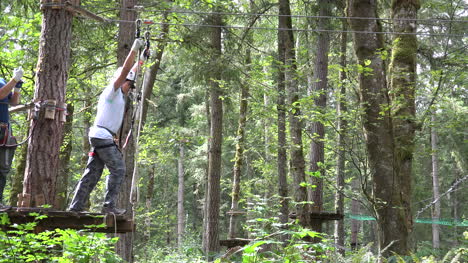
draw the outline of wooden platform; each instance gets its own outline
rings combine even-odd
[[[341,220],[345,217],[343,216],[345,215],[332,212],[311,212],[310,215],[311,220],[329,221],[336,220]],[[289,216],[289,218],[294,219],[298,218],[297,217],[296,213],[291,213]]]
[[[36,219],[37,214],[47,216],[47,217],[39,220],[34,232],[41,232],[46,230],[63,229],[87,230],[91,232],[120,233],[135,232],[135,224],[128,215],[118,215],[95,213],[80,213],[47,209],[39,208],[19,208],[13,207],[7,210],[3,209],[0,212],[0,217],[3,214],[7,214],[11,224],[22,224],[32,222]]]
[[[238,246],[240,246],[242,247],[246,245],[253,240],[248,239],[236,238],[235,238],[234,239],[220,240],[220,246],[224,246],[230,248]]]

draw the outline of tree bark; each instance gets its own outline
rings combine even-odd
[[[291,107],[289,113],[289,117],[291,145],[290,154],[291,158],[290,165],[290,169],[294,182],[294,201],[297,203],[296,208],[297,217],[301,225],[305,227],[310,227],[310,218],[308,210],[308,206],[305,202],[307,201],[307,189],[304,183],[306,182],[305,175],[305,164],[302,141],[302,123],[300,119],[301,114],[299,102],[299,95],[296,70],[297,70],[294,46],[294,37],[292,31],[292,24],[290,6],[289,0],[279,0],[279,24],[278,43],[281,43],[281,48],[285,51],[279,52],[285,56],[280,61],[284,63],[284,77],[288,100],[288,106]]]
[[[439,199],[440,199],[439,182],[439,176],[438,169],[439,171],[438,158],[438,139],[437,132],[433,126],[431,129],[431,142],[432,174],[433,196],[433,200],[435,201],[432,213],[432,217],[433,221],[437,221],[440,219],[441,211],[441,207]],[[438,224],[432,224],[432,236],[433,238],[432,243],[434,249],[440,249],[440,228]],[[435,124],[435,114],[433,111],[431,118],[432,123]]]
[[[49,7],[45,7],[42,11],[43,15],[42,22],[42,28],[39,49],[39,57],[37,67],[37,80],[34,95],[34,101],[41,101],[43,106],[45,100],[55,100],[57,106],[63,106],[65,101],[66,87],[70,62],[70,57],[72,30],[72,24],[73,14],[63,9],[53,9]],[[31,199],[31,203],[25,206],[32,206],[41,205],[41,198],[47,204],[54,206],[57,194],[57,182],[59,159],[59,153],[63,137],[63,123],[60,119],[59,109],[51,108],[55,111],[54,119],[46,119],[42,108],[39,118],[31,121],[30,125],[32,134],[29,140],[28,152],[23,189],[23,195],[30,195]],[[53,2],[52,1],[43,1],[44,4]]]
[[[210,136],[211,142],[209,152],[208,183],[207,192],[207,219],[205,232],[206,238],[206,244],[205,251],[208,255],[208,258],[212,258],[213,254],[219,251],[219,221],[220,199],[221,159],[222,147],[223,107],[221,98],[222,94],[221,88],[217,80],[221,80],[220,64],[221,54],[221,27],[214,27],[212,30],[211,40],[212,56],[211,58],[213,65],[217,65],[210,74],[210,102],[211,108],[210,117],[211,121]],[[213,25],[222,25],[222,19],[220,15],[216,14],[212,16]]]

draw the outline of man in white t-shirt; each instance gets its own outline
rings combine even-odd
[[[88,163],[83,175],[78,184],[73,198],[68,210],[76,212],[80,212],[84,210],[86,201],[99,180],[105,165],[109,170],[109,174],[106,181],[106,190],[102,213],[124,214],[125,210],[116,208],[116,203],[119,190],[125,176],[125,164],[121,153],[114,141],[114,137],[121,126],[124,114],[125,104],[125,97],[130,89],[134,88],[137,68],[143,63],[143,60],[133,65],[139,49],[144,45],[143,39],[136,39],[124,63],[123,67],[116,72],[115,77],[103,91],[100,96],[97,108],[97,113],[94,124],[90,129],[88,136],[92,149],[89,155]]]

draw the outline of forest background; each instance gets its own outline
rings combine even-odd
[[[138,197],[135,201],[135,219],[139,228],[131,240],[133,250],[123,243],[119,253],[128,260],[170,256],[177,246],[179,256],[196,257],[198,250],[218,252],[217,239],[237,237],[264,239],[281,232],[284,226],[284,200],[290,200],[286,211],[294,211],[311,203],[319,206],[319,210],[345,213],[344,221],[322,225],[330,246],[339,250],[361,248],[378,249],[380,231],[376,222],[375,176],[366,140],[365,99],[362,95],[362,77],[375,74],[373,59],[361,60],[353,38],[357,31],[344,2],[279,1],[83,1],[81,6],[107,20],[103,22],[81,17],[73,19],[70,62],[65,94],[69,113],[65,126],[59,173],[63,175],[58,194],[61,198],[59,205],[64,210],[85,165],[89,148],[87,131],[92,123],[98,96],[113,74],[128,47],[118,30],[127,27],[127,39],[134,37],[135,18],[154,21],[151,25],[143,25],[142,30],[150,32],[153,55],[144,70],[145,78],[141,85],[145,90],[142,129],[133,136],[137,142],[129,153],[137,165],[127,165],[130,175],[137,174],[137,183],[126,186],[126,199],[130,199],[131,186]],[[414,144],[411,177],[410,213],[414,221],[409,242],[410,251],[440,257],[452,248],[467,245],[462,233],[466,230],[466,186],[468,154],[467,136],[466,43],[466,1],[419,1],[416,37],[417,47],[407,57],[415,56],[414,115],[410,121],[416,123],[410,144]],[[22,66],[25,71],[22,103],[31,102],[34,97],[42,19],[39,1],[2,1],[0,5],[0,76],[9,79],[14,67]],[[376,1],[375,6],[381,28],[378,58],[382,63],[384,77],[392,80],[392,55],[398,47],[392,15],[396,1]],[[17,149],[11,179],[6,192],[12,205],[16,205],[17,194],[21,193],[28,145],[24,144]],[[28,138],[29,122],[24,112],[12,114],[14,134],[20,138]],[[294,62],[279,59],[282,32],[286,32],[294,50]],[[303,148],[305,181],[298,180],[294,154],[299,144]],[[90,197],[91,211],[98,210],[103,194],[102,181]],[[209,156],[216,140],[218,144],[218,164],[209,163],[217,159]],[[220,197],[211,214],[206,204],[213,201],[213,195]],[[292,15],[279,16],[287,3]],[[282,173],[288,173],[286,184],[279,179]],[[291,136],[299,131],[293,128],[298,126],[303,138]],[[238,210],[244,212],[234,220],[232,214]],[[222,119],[212,118],[217,109]],[[287,90],[278,88],[285,81]],[[209,226],[213,215],[216,226]],[[281,143],[281,128],[286,139]],[[283,124],[280,120],[281,112],[285,113]],[[290,26],[295,30],[277,30]],[[306,198],[296,195],[303,190]],[[400,106],[390,105],[389,111]]]

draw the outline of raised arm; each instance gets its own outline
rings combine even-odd
[[[114,90],[116,90],[124,83],[129,72],[132,68],[139,49],[142,45],[143,47],[144,41],[141,39],[135,39],[135,40],[129,53],[125,61],[119,76],[115,79],[114,84]]]
[[[16,68],[13,72],[13,78],[5,85],[1,88],[0,89],[0,99],[3,99],[9,95],[9,94],[15,86],[21,79],[23,75],[23,70],[20,68]]]

